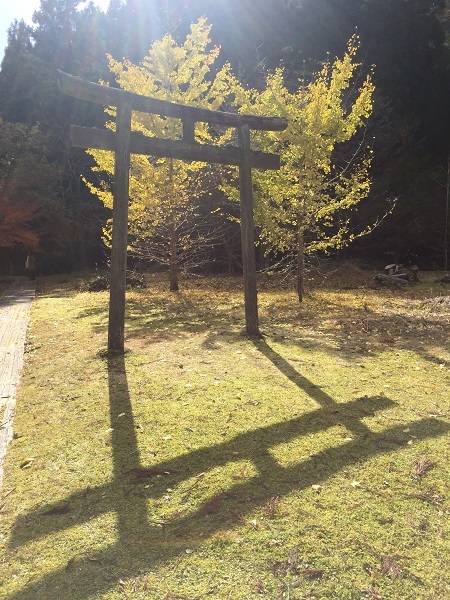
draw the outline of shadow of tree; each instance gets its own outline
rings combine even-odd
[[[61,501],[50,503],[17,519],[10,542],[10,548],[17,548],[29,542],[72,527],[113,511],[117,520],[117,542],[99,551],[82,551],[72,558],[65,568],[45,575],[11,596],[10,600],[57,598],[57,591],[64,588],[64,598],[72,600],[92,597],[92,585],[98,594],[114,587],[119,579],[135,576],[177,556],[185,550],[200,546],[217,532],[233,527],[242,516],[250,513],[276,495],[280,496],[318,484],[347,467],[381,454],[394,451],[389,439],[406,445],[411,434],[419,440],[448,434],[450,425],[431,418],[419,420],[374,433],[362,422],[363,418],[394,405],[393,401],[384,397],[363,397],[347,403],[339,403],[298,372],[263,339],[253,342],[259,352],[320,406],[316,409],[291,420],[265,426],[237,435],[231,440],[195,450],[149,466],[155,474],[165,474],[150,485],[133,484],[132,477],[138,470],[146,467],[141,461],[127,380],[125,357],[108,357],[109,393],[114,477],[109,484],[81,491],[64,499],[63,504],[68,510],[60,511]],[[147,500],[151,498],[161,498],[167,490],[220,466],[245,459],[251,461],[258,473],[253,477],[242,479],[208,500],[188,515],[181,518],[175,517],[164,522],[156,521],[148,514]],[[323,431],[337,424],[345,426],[352,434],[352,439],[334,447],[329,447],[314,456],[289,466],[279,465],[272,452],[277,445],[291,441],[298,437]],[[214,507],[213,515],[208,512],[213,500]],[[404,435],[405,426],[409,431],[408,437]]]

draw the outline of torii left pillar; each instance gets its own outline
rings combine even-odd
[[[130,159],[131,119],[131,105],[124,102],[117,105],[116,132],[115,165],[113,187],[113,216],[111,262],[111,275],[108,334],[108,352],[120,354],[124,352],[125,297],[126,291],[127,249],[128,223],[129,181]]]

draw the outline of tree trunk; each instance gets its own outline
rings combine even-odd
[[[14,267],[12,257],[12,249],[10,249],[8,259],[9,274],[12,275],[14,275]]]
[[[179,290],[178,279],[178,268],[177,245],[177,238],[176,234],[175,221],[173,213],[171,213],[169,217],[168,230],[169,228],[169,271],[170,287],[170,291],[174,292]]]
[[[447,271],[448,269],[448,244],[449,222],[449,216],[450,194],[450,144],[447,159],[447,169],[446,192],[445,220],[444,225],[444,270]]]
[[[179,290],[178,277],[178,267],[177,244],[177,236],[175,222],[175,215],[172,208],[169,215],[168,227],[169,237],[169,288],[171,292],[175,292]],[[170,191],[169,193],[173,199],[175,192],[173,185],[173,161],[169,160],[169,187]]]
[[[300,304],[303,300],[304,294],[304,234],[303,229],[304,228],[300,227],[298,232],[297,245],[297,289],[298,297]]]
[[[264,270],[266,266],[265,248],[261,243],[258,247],[258,266],[259,270]]]

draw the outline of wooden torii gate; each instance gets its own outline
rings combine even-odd
[[[129,183],[130,153],[239,166],[242,246],[246,334],[254,336],[259,334],[254,239],[252,180],[251,168],[258,168],[263,170],[280,168],[280,158],[276,155],[252,151],[250,147],[250,130],[282,131],[288,126],[285,118],[243,115],[186,106],[143,96],[127,91],[93,83],[58,70],[58,85],[63,93],[79,99],[104,105],[117,107],[116,131],[71,126],[71,146],[115,151],[115,165],[113,185],[113,218],[111,260],[111,276],[108,331],[108,352],[124,353],[124,339]],[[183,140],[149,138],[131,130],[131,110],[182,119]],[[196,121],[238,128],[239,147],[231,146],[222,147],[196,143],[194,135]]]

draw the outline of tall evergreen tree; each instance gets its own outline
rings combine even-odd
[[[84,152],[70,149],[69,126],[73,124],[94,125],[100,121],[101,107],[65,97],[59,92],[57,84],[57,69],[96,80],[101,78],[106,69],[105,26],[105,15],[91,3],[82,9],[80,0],[41,0],[40,8],[33,15],[34,27],[28,27],[23,23],[14,23],[9,32],[9,40],[0,74],[0,116],[9,121],[24,123],[31,127],[37,124],[46,139],[45,155],[52,164],[58,180],[58,198],[60,209],[66,221],[72,224],[64,230],[71,233],[64,240],[59,234],[61,227],[49,227],[45,250],[68,256],[66,260],[76,266],[85,266],[85,247],[93,237],[99,238],[98,212],[101,208],[81,181],[80,174],[88,169],[89,161]],[[48,212],[49,224],[59,211]]]
[[[8,30],[8,42],[0,70],[0,116],[7,121],[29,123],[34,110],[35,99],[34,88],[36,69],[36,60],[32,54],[31,29],[24,21],[15,21]]]

